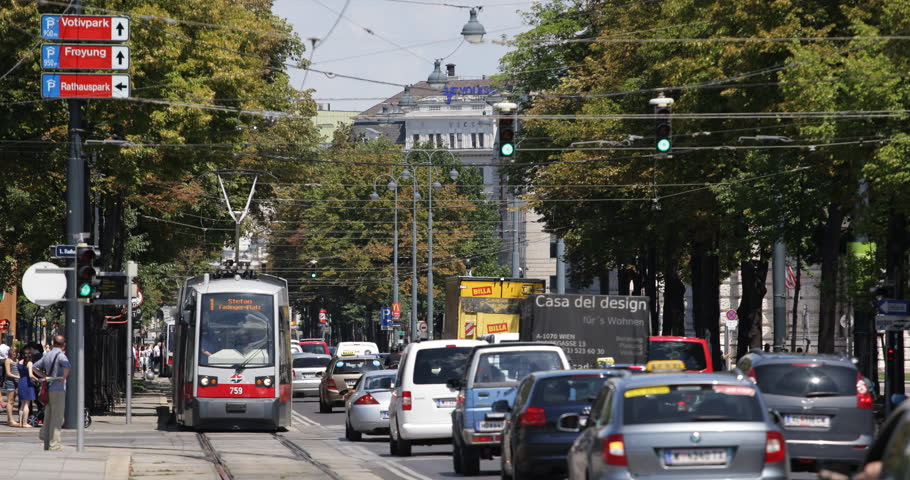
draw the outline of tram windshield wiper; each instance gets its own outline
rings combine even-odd
[[[249,345],[252,347],[250,353],[248,353],[240,364],[236,364],[232,367],[237,371],[241,371],[245,369],[252,361],[257,353],[259,353],[260,347],[264,345],[268,340],[264,339]]]

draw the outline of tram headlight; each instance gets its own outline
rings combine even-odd
[[[264,379],[264,386],[269,387],[273,386],[272,385],[272,381],[271,377],[268,377]]]
[[[255,385],[259,387],[267,387],[265,388],[273,387],[274,382],[273,377],[269,376],[265,376],[261,377],[255,377]]]
[[[204,376],[200,378],[200,385],[203,386],[208,386],[209,384],[209,378]]]
[[[218,380],[216,376],[208,376],[200,375],[198,378],[199,385],[203,387],[214,386],[218,385]]]

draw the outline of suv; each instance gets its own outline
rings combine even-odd
[[[340,358],[336,357],[331,360],[322,375],[322,379],[319,386],[319,413],[331,413],[334,406],[344,406],[344,393],[352,389],[363,374],[368,371],[383,369],[381,362],[373,356],[367,357],[348,357]]]
[[[500,435],[504,425],[505,415],[500,412],[492,412],[492,406],[495,401],[505,400],[510,403],[515,394],[515,388],[521,380],[533,372],[555,370],[565,370],[571,368],[562,349],[552,344],[527,342],[483,345],[475,347],[468,358],[464,378],[450,380],[447,385],[454,389],[460,389],[452,415],[453,453],[453,467],[456,473],[467,475],[478,475],[481,457],[488,459],[500,454]]]
[[[475,346],[485,344],[479,340],[458,340],[426,341],[408,344],[403,352],[389,408],[390,434],[390,454],[400,456],[410,456],[412,443],[431,444],[450,443],[452,434],[451,412],[455,408],[458,391],[446,385],[449,380],[463,378],[467,358]]]
[[[796,469],[817,469],[821,467],[842,471],[844,466],[854,468],[861,464],[875,435],[875,423],[873,411],[873,400],[868,381],[860,373],[850,357],[785,353],[771,353],[754,350],[737,361],[737,368],[755,381],[768,407],[777,411],[781,416],[787,444]]]

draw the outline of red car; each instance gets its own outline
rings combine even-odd
[[[682,360],[686,366],[686,372],[714,372],[713,364],[709,346],[706,340],[694,337],[666,336],[650,336],[648,347],[648,360]]]
[[[316,338],[311,339],[303,339],[299,340],[299,345],[303,353],[309,353],[329,355],[330,354],[328,346],[324,340]]]

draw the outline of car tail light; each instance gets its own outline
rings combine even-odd
[[[406,411],[410,411],[412,408],[412,396],[410,391],[402,391],[401,402],[402,410]]]
[[[326,389],[329,390],[337,392],[338,390],[335,380],[331,378],[330,378],[326,380]]]
[[[374,399],[369,393],[357,399],[354,403],[356,405],[377,405],[380,403]]]
[[[602,442],[602,459],[607,465],[622,466],[627,466],[627,460],[625,451],[623,435],[621,434],[610,434]]]
[[[857,399],[857,408],[862,409],[873,409],[873,399],[868,387],[861,373],[857,371],[856,393]]]
[[[538,407],[528,407],[519,417],[519,421],[520,425],[529,426],[541,426],[546,425],[546,420],[545,409]]]
[[[292,368],[292,376],[295,377],[297,376],[297,374],[296,370],[293,370]]]
[[[749,377],[753,384],[757,384],[756,372],[754,368],[753,368],[751,369],[750,369],[747,375],[747,377]]]
[[[785,443],[782,434],[776,431],[768,431],[766,434],[765,457],[765,464],[781,462],[786,459]]]

